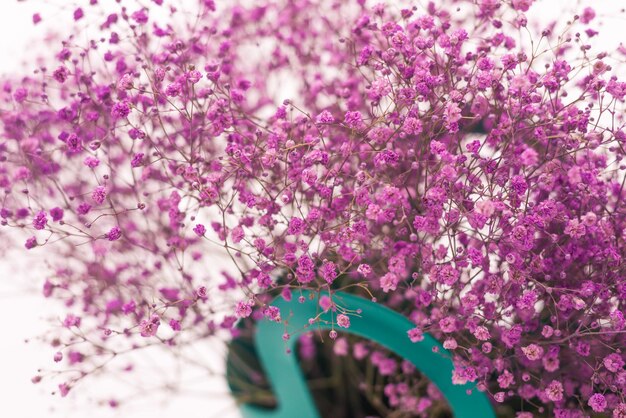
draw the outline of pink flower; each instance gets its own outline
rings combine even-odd
[[[534,1],[535,0],[513,0],[512,3],[513,7],[518,10],[522,12],[527,12]]]
[[[543,348],[539,346],[536,344],[531,344],[529,345],[521,348],[522,351],[527,358],[532,361],[540,359],[543,356],[544,352]]]
[[[236,226],[231,232],[231,236],[233,243],[237,244],[241,242],[245,235],[243,228],[240,226]]]
[[[549,356],[545,356],[541,359],[542,361],[543,366],[547,372],[553,372],[559,369],[560,363],[560,362],[559,358],[555,355],[547,355]]]
[[[130,113],[131,108],[129,103],[126,101],[122,101],[114,104],[111,111],[111,115],[116,118],[123,119],[121,118],[126,118]]]
[[[586,24],[590,23],[596,16],[594,9],[590,7],[586,7],[583,11],[582,16],[581,14],[580,19],[581,23]]]
[[[36,237],[32,236],[34,237],[29,237],[24,244],[26,249],[31,249],[37,246],[37,242]]]
[[[604,367],[611,372],[615,373],[623,369],[625,363],[620,354],[614,353],[609,355],[604,358],[603,363]]]
[[[511,177],[511,187],[514,192],[519,195],[523,195],[527,190],[528,189],[528,185],[526,179],[522,176],[518,175]]]
[[[360,112],[356,111],[355,111],[346,112],[344,119],[344,122],[349,128],[357,130],[362,129],[364,125],[362,115]]]
[[[626,418],[626,404],[621,402],[619,403],[618,403],[613,411],[612,416],[614,418]]]
[[[235,313],[239,318],[245,318],[249,317],[252,313],[252,303],[251,303],[247,301],[239,301],[236,306]]]
[[[390,291],[396,290],[399,280],[399,279],[395,274],[391,273],[386,274],[380,278],[380,284],[383,291],[383,292],[387,293]]]
[[[92,199],[95,203],[100,205],[104,203],[105,200],[107,195],[106,192],[106,188],[103,186],[97,186],[92,193]]]
[[[187,80],[193,84],[195,84],[199,82],[202,77],[202,73],[200,71],[196,70],[193,70],[187,73]]]
[[[272,321],[277,322],[281,322],[281,318],[280,311],[276,306],[266,306],[263,310],[263,314],[264,316]]]
[[[69,72],[67,68],[63,66],[60,66],[55,69],[53,73],[53,77],[56,81],[60,83],[64,83],[67,80]]]
[[[121,237],[122,233],[120,228],[116,226],[112,228],[111,229],[106,235],[109,241],[115,241],[119,239]]]
[[[380,361],[380,362],[378,366],[379,373],[383,376],[389,376],[393,374],[396,370],[397,368],[397,362],[392,358],[385,358]]]
[[[320,297],[319,301],[319,305],[322,309],[325,312],[332,308],[333,304],[331,298],[325,295],[324,295]]]
[[[170,97],[176,97],[180,95],[181,93],[182,88],[180,84],[176,82],[171,84],[166,87],[165,94]]]
[[[515,305],[520,309],[533,309],[536,302],[538,298],[536,290],[530,290],[524,292]]]
[[[169,324],[170,328],[174,331],[181,331],[182,329],[181,325],[179,321],[175,319],[171,319],[169,322]]]
[[[564,230],[565,234],[569,235],[573,238],[581,238],[585,235],[586,231],[585,225],[581,223],[576,219],[572,219],[568,221],[568,222]]]
[[[500,388],[505,389],[510,387],[510,386],[514,384],[515,380],[514,379],[514,375],[507,370],[504,370],[497,380]]]
[[[350,317],[344,314],[339,314],[336,319],[337,323],[337,325],[343,328],[349,328],[350,326]]]
[[[194,233],[198,236],[201,237],[205,235],[206,231],[206,229],[204,225],[202,224],[197,224],[193,229]]]
[[[63,322],[63,324],[66,328],[75,327],[80,327],[81,323],[81,318],[72,314],[68,314],[65,318]]]
[[[323,279],[329,284],[330,284],[334,281],[337,276],[337,274],[336,267],[334,263],[330,261],[324,260],[322,265],[320,269],[320,273]]]
[[[457,124],[461,117],[461,110],[457,104],[453,102],[449,101],[445,106],[444,114],[444,118],[446,122],[448,129],[454,132],[458,129]]]
[[[120,90],[129,90],[133,88],[133,78],[131,74],[124,74],[119,80],[117,84],[117,88]]]
[[[58,386],[61,397],[66,397],[68,394],[71,388],[68,384],[64,383],[62,383],[58,385]]]
[[[545,325],[542,329],[542,336],[546,338],[550,338],[553,334],[554,333],[554,329],[550,326],[549,325]]]
[[[201,286],[196,289],[196,293],[197,297],[203,299],[207,298],[208,295],[206,286]]]
[[[316,118],[316,122],[320,124],[329,124],[334,122],[335,120],[331,113],[329,111],[325,110],[324,109]]]
[[[367,347],[361,342],[359,342],[355,344],[353,348],[353,352],[355,359],[360,360],[364,359],[369,353],[369,351]]]
[[[372,271],[371,267],[367,264],[360,264],[357,269],[357,272],[362,276],[366,278],[372,273]]]
[[[304,232],[304,230],[306,226],[305,222],[300,218],[296,217],[292,217],[289,223],[288,232],[288,233],[292,235],[299,235]]]
[[[459,346],[458,345],[457,341],[453,338],[447,338],[443,343],[444,348],[448,350],[453,350],[457,348]]]
[[[476,338],[481,341],[486,341],[490,339],[491,337],[489,332],[486,327],[482,326],[477,326],[473,332],[473,333]]]
[[[81,215],[84,215],[88,213],[91,209],[91,205],[85,202],[82,202],[82,203],[78,205],[76,212]]]
[[[33,227],[38,230],[41,230],[45,228],[48,220],[45,211],[39,211],[33,220]]]
[[[563,398],[563,386],[561,382],[554,380],[545,388],[545,393],[548,399],[554,402],[560,402]]]
[[[439,326],[442,332],[447,333],[451,333],[455,331],[456,331],[456,322],[455,318],[451,316],[447,316],[439,320]]]
[[[135,153],[131,160],[131,167],[135,168],[138,167],[142,166],[144,164],[143,160],[145,155],[143,154],[145,153]]]
[[[348,344],[348,340],[345,338],[340,338],[335,341],[333,348],[333,350],[334,354],[341,357],[344,356],[348,355],[349,348]]]
[[[603,395],[599,393],[595,393],[590,397],[588,401],[588,405],[592,408],[594,412],[604,412],[607,406],[607,402],[604,396],[605,395]]]
[[[146,24],[148,21],[148,15],[146,9],[141,9],[136,11],[131,14],[131,17],[137,24],[142,25]]]
[[[148,319],[145,319],[141,321],[139,325],[140,335],[143,337],[150,337],[155,336],[157,332],[160,325],[160,319],[158,315],[154,314]]]
[[[409,337],[410,341],[414,343],[417,342],[424,340],[424,336],[422,331],[421,329],[416,327],[409,330],[407,333]]]
[[[84,15],[82,8],[78,8],[74,10],[73,15],[75,21],[77,21],[81,19]]]
[[[87,156],[84,161],[84,165],[90,168],[95,168],[100,164],[100,160],[94,157],[90,156]]]
[[[449,264],[441,265],[435,266],[431,269],[430,273],[432,278],[435,282],[444,284],[449,286],[453,285],[458,281],[459,277],[459,272]]]

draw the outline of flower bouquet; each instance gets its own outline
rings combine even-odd
[[[626,49],[595,53],[591,46],[599,18],[591,7],[550,23],[531,18],[545,5],[528,0],[389,2],[310,0],[118,2],[104,6],[94,1],[67,12],[74,20],[60,39],[51,37],[33,72],[7,76],[3,82],[0,145],[1,222],[4,235],[25,234],[21,245],[50,263],[42,295],[65,302],[67,314],[48,339],[66,372],[40,373],[32,381],[53,381],[61,396],[81,390],[80,384],[113,368],[125,356],[158,345],[178,359],[184,347],[213,340],[227,342],[226,379],[245,416],[398,417],[626,417],[624,353],[626,275],[621,261],[625,251],[624,103],[626,84],[619,76]],[[35,14],[33,24],[45,24],[45,15]],[[121,400],[110,398],[109,405],[123,407]]]

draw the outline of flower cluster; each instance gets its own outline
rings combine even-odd
[[[626,277],[621,262],[626,250],[624,197],[626,132],[623,119],[626,88],[609,53],[591,54],[596,16],[592,8],[537,33],[525,15],[534,1],[443,0],[407,7],[328,0],[268,0],[220,5],[202,0],[192,19],[157,0],[147,8],[124,6],[106,16],[91,6],[75,10],[76,33],[87,18],[99,22],[101,35],[84,45],[69,35],[31,76],[5,79],[1,93],[0,223],[27,232],[22,245],[50,259],[56,268],[44,286],[44,296],[65,300],[69,311],[63,326],[75,331],[69,341],[55,338],[55,361],[70,361],[83,372],[60,385],[61,394],[119,353],[158,343],[171,345],[212,335],[237,334],[237,318],[282,320],[270,302],[274,296],[297,297],[300,289],[354,291],[405,314],[416,324],[406,337],[418,344],[425,332],[436,336],[454,356],[454,383],[472,383],[525,418],[536,416],[581,417],[588,413],[612,411],[615,418],[626,417],[625,322]],[[385,396],[399,406],[406,397],[417,414],[424,414],[432,400],[408,396],[413,384],[390,386]],[[323,308],[338,310],[332,336],[349,327],[351,314],[330,297]],[[405,372],[381,352],[371,360],[383,373],[401,375]],[[212,272],[216,265],[215,253],[232,267]],[[346,339],[337,338],[338,352],[348,352]],[[163,22],[152,15],[157,8],[169,17]]]

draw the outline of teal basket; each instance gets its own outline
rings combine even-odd
[[[304,292],[305,300],[302,304],[296,298],[287,301],[278,296],[271,305],[280,308],[282,323],[263,320],[255,325],[254,350],[269,382],[277,402],[276,408],[268,409],[248,404],[239,405],[244,418],[321,418],[311,395],[294,351],[299,334],[312,330],[331,329],[332,320],[330,312],[323,313],[313,326],[309,325],[309,319],[319,315],[318,293]],[[343,308],[352,311],[360,311],[360,315],[350,315],[351,323],[349,329],[341,329],[342,332],[353,334],[375,342],[410,362],[439,388],[451,408],[455,418],[495,418],[495,414],[486,394],[478,390],[472,385],[453,385],[451,378],[454,367],[449,354],[438,341],[427,333],[422,341],[413,344],[406,333],[415,326],[404,316],[384,306],[355,295],[338,292],[333,294],[334,301]],[[282,337],[286,331],[291,337],[286,343]],[[228,361],[227,369],[233,365]]]

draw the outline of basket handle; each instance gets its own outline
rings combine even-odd
[[[351,326],[341,331],[368,339],[381,345],[410,362],[438,387],[448,402],[456,418],[495,418],[495,414],[486,394],[478,390],[472,384],[454,385],[451,379],[454,366],[448,353],[438,341],[429,334],[425,334],[423,341],[412,343],[406,333],[415,326],[404,316],[382,305],[358,296],[341,292],[337,292],[332,295],[334,301],[342,307],[353,311],[361,310],[361,315],[351,315]],[[278,405],[276,409],[268,410],[245,404],[240,406],[244,418],[320,418],[293,350],[299,334],[316,329],[331,329],[331,312],[325,312],[320,317],[321,321],[310,327],[308,319],[316,317],[319,313],[318,296],[329,293],[307,291],[302,293],[306,302],[301,303],[295,298],[288,302],[279,296],[271,303],[280,309],[282,322],[278,323],[265,319],[256,324],[255,345],[261,363],[265,371],[276,397]],[[287,331],[291,337],[286,343],[281,337]],[[291,354],[286,353],[289,348]]]

